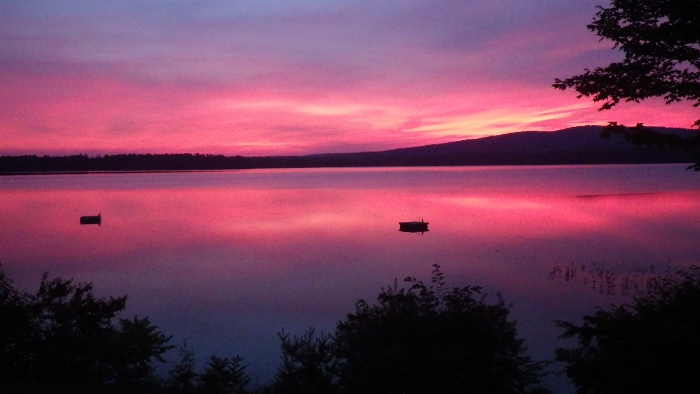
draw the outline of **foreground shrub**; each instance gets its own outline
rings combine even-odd
[[[146,318],[123,319],[116,316],[126,307],[126,297],[97,298],[93,293],[93,286],[89,283],[76,283],[61,278],[49,279],[47,274],[43,275],[37,294],[31,294],[15,289],[11,280],[0,267],[0,386],[20,389],[24,387],[53,387],[52,391],[72,390],[78,387],[99,390],[106,386],[131,390],[145,390],[158,385],[152,362],[166,362],[161,355],[171,348],[168,344],[170,337],[164,335]]]
[[[381,290],[374,305],[360,299],[356,305],[356,311],[338,324],[334,335],[313,339],[313,330],[298,338],[282,337],[285,363],[277,377],[277,388],[294,387],[294,392],[315,393],[324,388],[326,392],[357,393],[522,393],[547,391],[538,387],[544,364],[532,361],[525,353],[526,348],[517,336],[515,322],[508,319],[509,310],[501,298],[494,304],[485,303],[478,286],[447,289],[439,266],[435,265],[431,286],[413,278],[404,279],[412,285],[407,289],[396,286]],[[285,393],[293,391],[278,390]]]
[[[575,385],[578,393],[697,393],[700,386],[700,335],[700,267],[692,267],[687,271],[679,271],[675,275],[657,276],[648,282],[645,292],[633,298],[632,303],[599,310],[592,315],[584,316],[582,326],[562,321],[556,322],[564,331],[562,338],[578,338],[578,346],[566,349],[556,349],[556,360],[565,363],[565,373]]]

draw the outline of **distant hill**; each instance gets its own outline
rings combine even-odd
[[[619,135],[607,140],[600,137],[602,126],[579,126],[551,132],[527,131],[447,143],[374,152],[288,156],[251,157],[191,154],[125,154],[90,157],[83,155],[55,157],[45,156],[0,156],[0,174],[101,171],[132,171],[195,170],[269,168],[341,167],[410,166],[505,165],[606,164],[629,163],[690,163],[698,160],[690,154],[674,149],[656,149],[636,146],[624,142]],[[685,136],[695,135],[696,130],[653,127],[657,131]]]
[[[644,147],[637,147],[625,142],[619,135],[606,140],[601,137],[602,126],[579,126],[551,132],[535,131],[527,131],[440,144],[375,152],[321,155],[326,158],[348,163],[360,163],[384,166],[389,165],[411,166],[416,165],[526,165],[549,164],[587,164],[695,162],[692,154],[673,149],[655,149]],[[651,127],[656,131],[687,136],[693,136],[697,131],[686,129]]]

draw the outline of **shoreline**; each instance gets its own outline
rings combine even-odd
[[[199,172],[203,173],[227,171],[288,169],[329,169],[352,168],[410,168],[425,167],[429,168],[450,167],[506,167],[529,166],[535,167],[560,166],[599,166],[622,165],[685,165],[687,170],[692,169],[694,162],[677,162],[579,162],[557,163],[528,163],[484,164],[424,165],[426,164],[406,165],[357,165],[335,166],[266,166],[243,168],[188,169],[183,169],[161,170],[157,169],[145,170],[93,170],[81,171],[77,170],[71,171],[20,171],[14,172],[0,171],[0,176],[23,176],[46,175],[79,175],[102,174],[139,174],[162,173],[195,173]]]

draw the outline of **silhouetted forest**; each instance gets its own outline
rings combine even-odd
[[[404,281],[409,287],[390,286],[382,289],[375,302],[360,300],[332,334],[317,334],[312,327],[299,337],[280,332],[282,356],[274,380],[265,386],[250,388],[243,357],[209,355],[202,371],[195,368],[196,354],[183,341],[176,360],[165,360],[173,338],[162,333],[147,317],[122,318],[118,315],[126,308],[126,297],[96,298],[92,284],[43,276],[36,294],[18,290],[0,264],[0,393],[191,393],[348,394],[453,393],[544,394],[550,392],[540,384],[548,361],[536,361],[528,357],[507,305],[500,295],[495,302],[486,302],[479,286],[449,287],[439,265],[435,263],[430,284],[408,276]],[[648,278],[644,289],[627,304],[596,310],[594,314],[584,316],[582,325],[561,321],[555,322],[563,331],[561,337],[579,340],[573,347],[556,349],[555,357],[579,393],[695,393],[700,385],[700,360],[696,356],[700,350],[700,266]],[[165,375],[155,373],[155,363],[170,365]]]
[[[19,156],[6,156],[0,157],[0,171],[5,172],[75,172],[98,171],[157,171],[180,170],[206,170],[251,168],[251,165],[246,158],[238,156],[228,157],[221,155],[181,154],[124,154],[97,156],[90,157],[86,154],[67,156],[37,156],[33,155]]]
[[[270,168],[358,167],[422,166],[503,165],[609,164],[638,163],[690,163],[698,160],[693,154],[677,148],[655,149],[627,144],[621,136],[612,136],[608,139],[601,138],[602,126],[581,126],[553,132],[523,132],[419,147],[373,152],[323,154],[300,156],[276,156],[252,157],[199,154],[124,154],[89,156],[84,154],[68,156],[39,156],[33,155],[0,157],[0,174],[70,172],[149,171],[183,171]],[[653,128],[668,133],[683,135],[695,135],[694,130]]]
[[[406,278],[409,288],[394,286],[382,290],[375,303],[359,300],[354,311],[338,324],[334,334],[317,336],[312,328],[299,338],[280,333],[283,360],[272,383],[254,390],[263,393],[457,393],[532,393],[547,392],[539,386],[545,363],[531,360],[502,299],[486,303],[478,286],[448,288],[439,266],[435,265],[430,286],[414,278]],[[195,354],[184,342],[165,377],[156,375],[155,363],[166,363],[165,353],[172,349],[171,339],[146,317],[129,319],[117,316],[126,308],[126,297],[97,298],[93,293],[93,285],[44,275],[35,295],[17,290],[0,265],[0,392],[47,392],[58,393],[91,392],[129,393],[140,392],[185,393],[247,393],[248,380],[243,359],[237,355],[229,357],[209,356],[203,371],[195,371]]]

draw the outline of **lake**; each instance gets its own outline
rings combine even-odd
[[[279,361],[278,331],[299,334],[311,326],[329,333],[361,297],[372,301],[382,288],[411,275],[429,282],[432,263],[441,265],[450,286],[481,285],[494,301],[498,292],[506,299],[534,358],[552,358],[553,348],[563,345],[553,321],[559,319],[576,321],[595,306],[624,301],[620,296],[602,295],[588,283],[549,279],[554,266],[591,265],[614,267],[622,272],[639,267],[681,267],[700,263],[700,174],[684,171],[685,165],[617,165],[613,166],[567,166],[256,170],[205,172],[12,176],[0,177],[0,261],[19,287],[35,292],[42,273],[94,283],[98,295],[129,295],[126,316],[147,316],[179,345],[185,338],[201,360],[211,354],[243,356],[255,383],[264,383],[271,378]],[[422,220],[429,222],[428,233],[399,233],[398,221]],[[79,225],[80,215],[102,215],[102,225]]]

